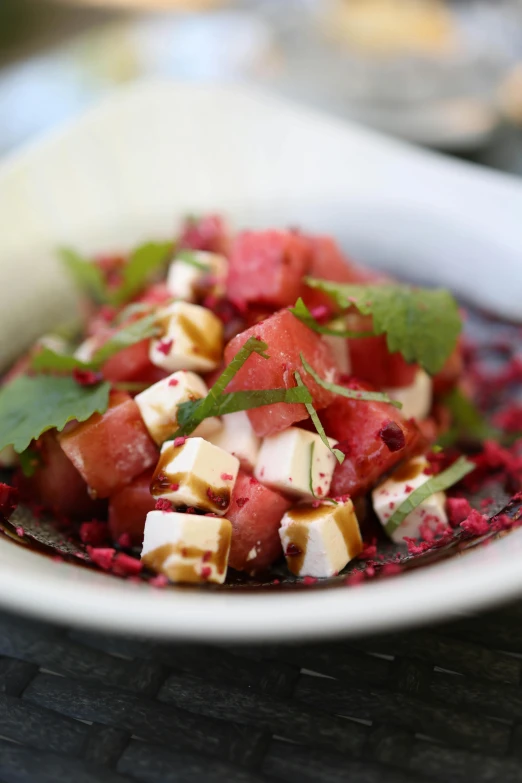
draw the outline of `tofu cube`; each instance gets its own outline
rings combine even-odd
[[[138,406],[144,422],[152,438],[159,446],[174,434],[178,427],[177,414],[179,405],[185,402],[201,399],[207,395],[208,389],[202,378],[193,372],[185,371],[179,371],[156,383],[135,397],[135,401]],[[192,434],[206,438],[221,429],[221,423],[218,418],[214,417],[204,420]]]
[[[223,416],[221,428],[210,436],[205,436],[210,442],[238,458],[241,466],[244,470],[252,472],[255,466],[260,447],[261,440],[254,432],[247,414],[244,410]]]
[[[327,497],[336,463],[335,457],[322,442],[319,435],[296,427],[289,427],[287,429],[263,439],[255,467],[254,474],[258,481],[271,488],[300,499],[312,500],[316,497]],[[330,445],[334,446],[336,441],[329,439]],[[313,444],[313,464],[311,464],[312,453]]]
[[[9,445],[0,450],[0,468],[12,468],[18,466],[19,458],[12,445]]]
[[[160,459],[153,476],[151,484],[151,494],[157,499],[162,498],[169,501],[175,508],[190,507],[223,516],[227,512],[239,469],[239,460],[225,451],[217,447],[200,437],[193,437],[166,442],[162,448]]]
[[[351,373],[351,365],[349,349],[349,343],[345,337],[337,337],[333,335],[322,335],[323,341],[327,343],[336,362],[337,367],[340,373],[347,375]],[[341,331],[347,330],[346,319],[341,317],[336,319],[327,325],[331,328]]]
[[[80,361],[87,363],[91,361],[96,351],[100,346],[99,336],[91,336],[81,343],[75,351],[73,356]]]
[[[223,255],[202,251],[190,251],[186,250],[180,252],[170,265],[167,278],[167,288],[174,297],[190,302],[194,302],[208,295],[223,297],[226,291],[226,279],[228,271],[228,261]]]
[[[166,575],[171,582],[209,582],[222,584],[226,577],[232,530],[231,524],[227,519],[164,511],[154,510],[147,513],[141,558],[144,565],[152,571]]]
[[[405,463],[386,480],[373,490],[372,495],[373,508],[384,528],[394,512],[408,497],[411,493],[429,480],[430,476],[424,472],[429,466],[428,460],[421,456],[412,459]],[[401,543],[405,537],[417,538],[424,537],[426,533],[442,532],[448,525],[448,520],[445,508],[446,502],[446,496],[444,492],[438,492],[429,497],[407,516],[400,525],[391,535],[393,541]]]
[[[350,499],[336,505],[328,502],[322,503],[317,507],[310,505],[297,506],[287,512],[281,521],[280,537],[289,570],[297,576],[328,577],[335,575],[345,567],[347,563],[362,551],[363,545],[358,523],[352,501]]]
[[[158,315],[158,321],[164,331],[161,338],[151,340],[149,356],[153,364],[171,373],[180,370],[191,370],[197,372],[208,372],[215,369],[221,361],[223,353],[223,324],[208,308],[178,300],[162,310]]]
[[[420,420],[424,419],[429,415],[432,406],[433,388],[432,378],[421,368],[417,372],[415,378],[414,383],[409,386],[400,388],[388,388],[384,390],[392,399],[402,403],[401,414],[407,419],[415,419]]]

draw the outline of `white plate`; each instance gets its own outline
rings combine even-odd
[[[371,133],[267,97],[240,90],[154,84],[129,88],[65,129],[0,164],[0,362],[6,363],[45,328],[74,310],[75,302],[52,252],[58,244],[71,243],[87,251],[127,245],[156,234],[168,236],[178,218],[189,211],[222,210],[238,225],[299,225],[335,234],[355,256],[411,277],[441,282],[477,303],[522,321],[522,185],[509,178],[419,151]],[[176,589],[163,591],[55,562],[0,538],[0,605],[49,619],[112,631],[207,639],[284,639],[382,630],[454,615],[522,593],[522,532],[517,532],[483,550],[397,578],[353,588],[247,593]]]

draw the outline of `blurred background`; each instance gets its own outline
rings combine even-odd
[[[501,169],[522,174],[522,0],[184,0],[0,0],[0,155],[60,123],[120,85],[145,77],[164,77],[197,82],[238,82],[251,84],[418,143],[477,160]]]

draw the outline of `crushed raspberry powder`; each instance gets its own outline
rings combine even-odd
[[[169,512],[173,510],[172,503],[164,498],[161,498],[156,501],[155,508],[157,510],[168,512]]]
[[[318,579],[314,577],[309,576],[305,576],[302,581],[304,585],[312,585],[317,583]]]
[[[179,384],[179,380],[175,378],[171,378],[168,383],[168,386],[174,387],[178,385]]]
[[[489,521],[486,517],[474,509],[473,509],[467,519],[462,522],[460,526],[464,531],[472,535],[477,536],[485,535],[490,529]]]
[[[163,574],[158,574],[158,575],[150,579],[149,582],[150,585],[156,588],[164,588],[168,585],[169,581],[167,577]]]
[[[379,436],[385,444],[390,452],[395,452],[405,448],[405,439],[404,432],[396,422],[387,421],[379,431]]]
[[[16,488],[4,483],[0,483],[0,515],[1,515],[7,518],[11,515],[18,505],[19,495],[18,491]]]
[[[83,386],[90,386],[98,384],[102,379],[101,373],[76,367],[73,370],[73,378],[78,385]]]
[[[123,576],[127,576],[131,577],[140,574],[143,568],[143,565],[140,560],[122,552],[117,552],[113,560],[112,570],[116,575]]]
[[[187,437],[185,436],[181,436],[174,439],[173,446],[176,448],[180,447],[184,445],[187,439]]]
[[[91,546],[87,546],[87,551],[92,561],[102,569],[107,571],[111,570],[116,551],[112,548],[96,548]]]
[[[222,481],[232,481],[234,477],[233,476],[232,474],[226,473],[222,473],[220,477]]]
[[[162,340],[158,342],[157,346],[157,350],[161,353],[165,355],[169,354],[172,348],[173,344],[173,338],[168,340]]]
[[[241,497],[236,499],[236,503],[239,508],[242,508],[248,501],[249,503],[249,498],[247,497]]]
[[[132,544],[131,539],[129,534],[125,532],[120,535],[118,539],[118,545],[123,548],[130,548]]]
[[[109,540],[108,528],[106,523],[104,522],[94,520],[89,522],[85,522],[81,524],[79,532],[82,542],[98,548]]]
[[[472,509],[468,501],[464,498],[448,498],[447,503],[447,509],[449,521],[452,527],[457,527],[468,518],[472,510]]]
[[[220,508],[226,508],[228,504],[226,499],[217,494],[211,487],[208,487],[206,493],[207,497],[216,505]]]
[[[203,579],[208,580],[212,574],[212,570],[209,566],[205,566],[201,568],[201,576]]]
[[[16,534],[20,537],[24,537],[25,533],[25,532],[23,528],[24,527],[18,526],[14,529],[16,530]]]

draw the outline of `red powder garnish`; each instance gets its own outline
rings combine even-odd
[[[259,483],[254,477],[252,477],[249,479],[249,483],[252,485],[255,485]]]
[[[316,489],[316,495],[320,497],[323,495],[323,491],[322,487],[318,486]]]
[[[350,586],[355,586],[361,584],[365,579],[365,575],[363,571],[355,571],[347,577],[345,581],[345,585]]]
[[[359,555],[359,559],[367,559],[371,558],[375,556],[377,552],[376,539],[373,539],[371,544],[366,545],[365,547]]]
[[[383,425],[378,434],[387,447],[390,452],[395,452],[405,448],[405,437],[403,431],[396,422],[388,421]]]
[[[207,497],[219,508],[224,509],[228,506],[227,500],[219,495],[210,487],[208,487],[206,493]]]
[[[141,561],[127,554],[118,551],[113,559],[112,570],[116,575],[123,576],[128,576],[130,577],[138,575],[143,570],[143,565]]]
[[[291,543],[289,543],[286,549],[285,554],[286,556],[291,557],[300,555],[302,552],[295,544]]]
[[[81,386],[90,386],[98,384],[103,378],[101,373],[75,367],[73,370],[72,376],[76,383]]]
[[[24,537],[25,533],[25,532],[23,528],[24,527],[18,526],[14,529],[16,530],[16,534],[20,537]]]
[[[166,512],[171,512],[173,509],[172,503],[169,501],[163,498],[159,498],[156,502],[155,507],[156,510],[158,510]]]
[[[177,483],[171,483],[169,486],[169,490],[173,492],[175,492],[179,490],[180,484],[176,482]]]
[[[415,488],[411,485],[407,484],[404,488],[405,495],[406,494],[410,494],[414,489]]]
[[[201,572],[200,573],[202,578],[206,580],[208,580],[212,574],[212,570],[209,566],[205,566],[201,568]]]
[[[248,501],[249,503],[249,498],[247,497],[241,497],[236,499],[236,503],[239,508],[242,508]]]
[[[324,322],[330,319],[332,314],[332,310],[325,304],[312,307],[310,311],[312,316],[316,321],[320,322]]]
[[[313,501],[312,504],[311,504],[313,508],[319,508],[321,506],[321,502],[317,500]]]
[[[312,585],[317,583],[318,579],[314,577],[309,576],[305,576],[302,581],[303,584],[308,585]]]
[[[400,565],[392,563],[384,564],[381,570],[380,574],[384,576],[391,576],[399,574],[403,570]]]
[[[162,340],[157,343],[157,350],[161,353],[165,355],[169,354],[172,348],[173,344],[173,338],[168,340]]]
[[[180,447],[184,445],[188,437],[184,436],[180,436],[180,437],[175,438],[173,442],[173,446],[176,448]]]
[[[105,570],[111,570],[116,552],[113,548],[95,548],[87,545],[87,551],[92,561],[102,569]]]
[[[164,588],[168,585],[169,581],[167,577],[163,574],[159,574],[148,581],[150,585],[156,588]]]
[[[457,527],[468,518],[472,510],[472,509],[468,501],[464,498],[448,498],[447,503],[447,509],[449,521],[452,527]]]
[[[343,494],[345,495],[340,495],[335,497],[334,500],[338,502],[339,503],[344,503],[348,502],[351,498],[350,494]]]
[[[222,473],[220,477],[222,481],[233,481],[234,478],[232,474],[226,473]]]
[[[98,547],[108,542],[109,536],[107,524],[104,522],[94,520],[89,522],[85,522],[81,524],[79,532],[80,538],[83,543],[89,544],[95,547]]]
[[[483,509],[487,509],[494,503],[494,499],[491,497],[486,497],[480,500],[480,507]]]
[[[168,382],[168,386],[174,387],[178,385],[179,384],[179,380],[175,378],[171,378]]]
[[[132,542],[130,536],[126,531],[119,536],[118,541],[118,545],[123,548],[130,548],[132,544]]]
[[[522,404],[515,403],[507,406],[494,417],[493,423],[508,433],[522,433]]]
[[[11,515],[18,505],[19,494],[17,489],[4,483],[0,483],[0,515],[1,515],[7,518]]]
[[[210,550],[206,551],[205,551],[202,557],[202,562],[207,563],[205,562],[209,562],[212,556],[212,551]]]
[[[460,526],[464,531],[472,535],[477,536],[485,535],[490,529],[489,521],[486,517],[474,509],[473,509],[467,519],[462,522]]]

